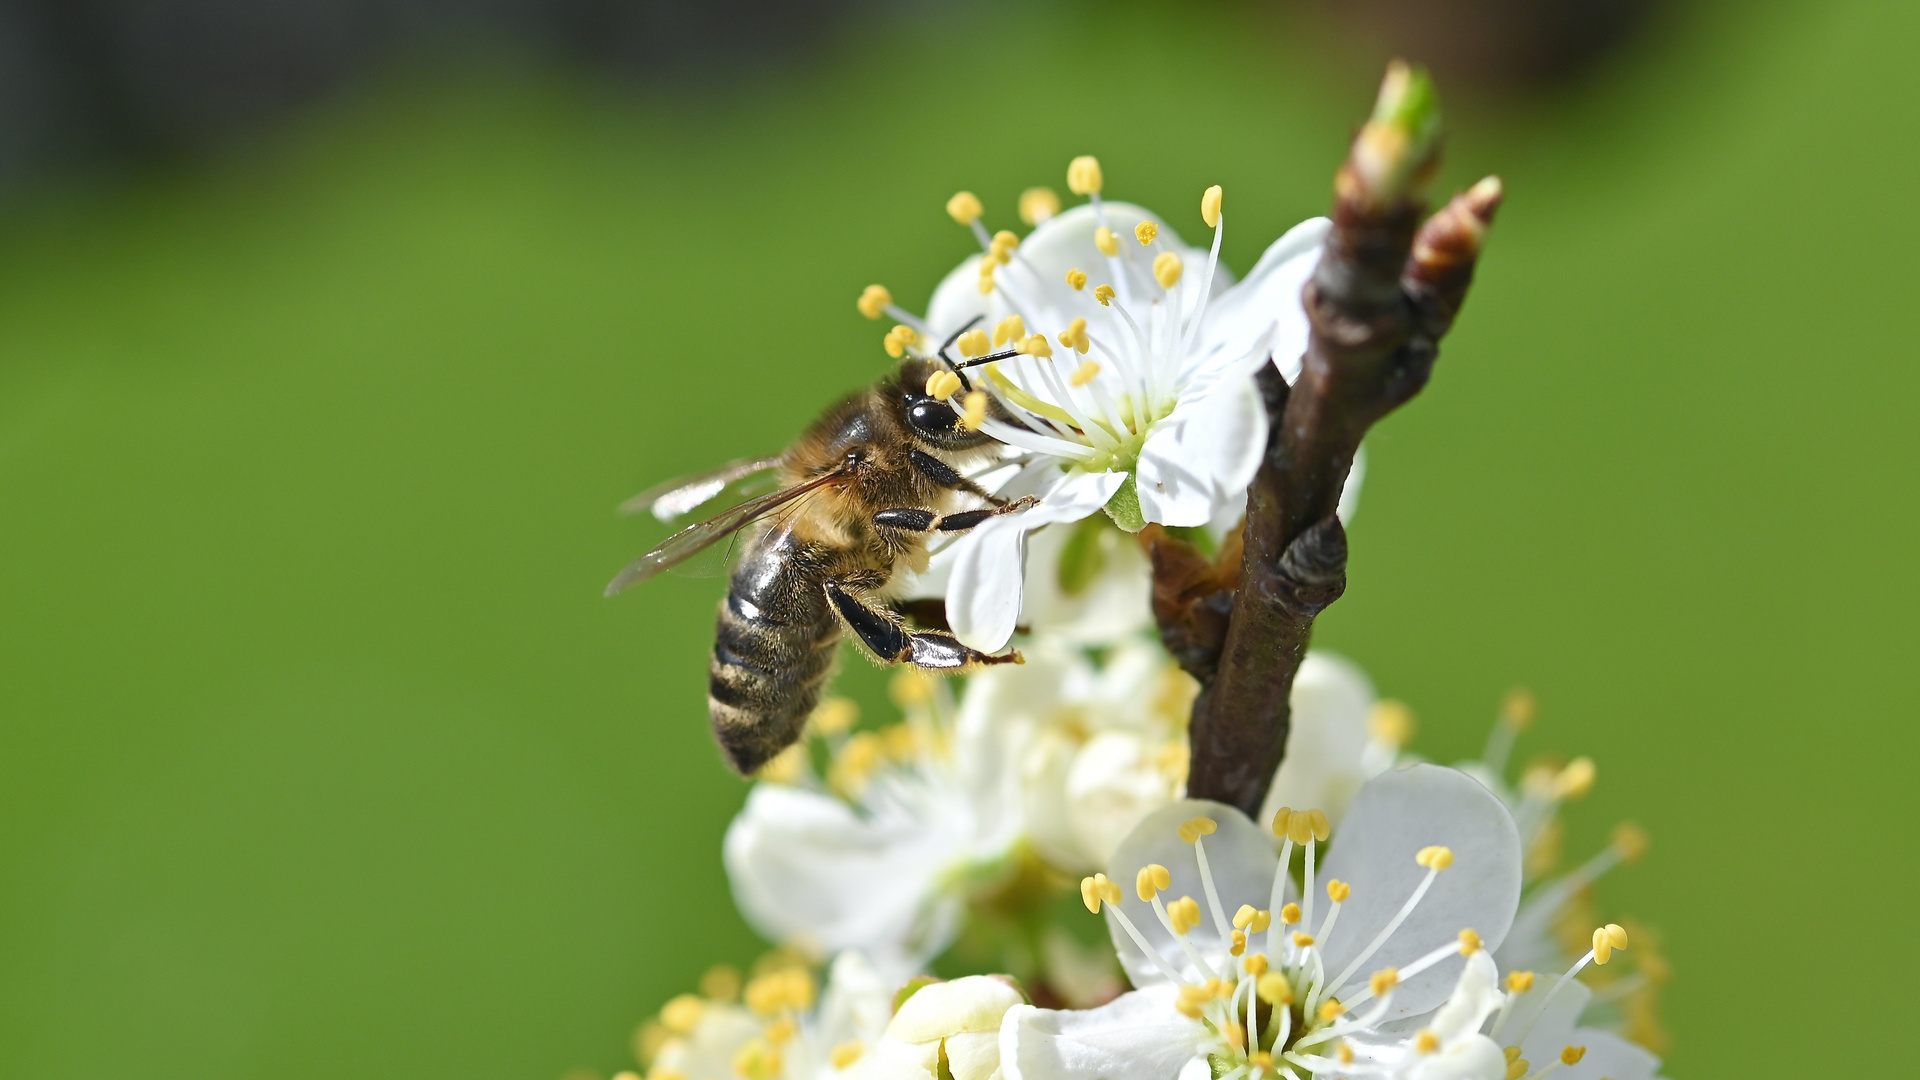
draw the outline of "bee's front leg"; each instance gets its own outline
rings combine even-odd
[[[870,606],[841,583],[830,581],[824,585],[827,598],[842,621],[871,652],[884,663],[910,663],[920,668],[951,670],[996,664],[1025,662],[1017,650],[998,656],[980,652],[965,645],[951,634],[908,630],[893,613]]]
[[[997,507],[1005,506],[1008,501],[992,494],[939,459],[915,448],[909,455],[909,459],[914,468],[925,477],[941,487],[972,494]]]
[[[917,533],[942,532],[958,532],[968,530],[991,518],[1017,512],[1038,504],[1038,498],[1030,495],[1017,500],[992,507],[942,515],[928,510],[916,508],[896,508],[879,511],[873,517],[874,524],[885,528]]]

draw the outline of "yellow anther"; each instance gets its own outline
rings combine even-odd
[[[1508,991],[1517,994],[1527,993],[1532,988],[1535,978],[1535,973],[1531,971],[1515,971],[1509,973],[1506,979],[1506,987]]]
[[[1523,687],[1514,687],[1504,696],[1499,715],[1500,723],[1515,733],[1524,731],[1531,727],[1537,718],[1537,700],[1531,691]]]
[[[1216,998],[1224,1000],[1233,997],[1238,981],[1216,977],[1209,979],[1208,984]]]
[[[1096,874],[1095,876],[1101,890],[1101,895],[1107,904],[1120,904],[1122,897],[1120,886],[1103,874]]]
[[[1422,1029],[1416,1037],[1414,1044],[1415,1051],[1422,1055],[1430,1055],[1436,1052],[1440,1046],[1440,1037],[1431,1029]]]
[[[1197,903],[1190,897],[1184,897],[1166,904],[1167,915],[1175,935],[1184,936],[1198,925],[1200,917]]]
[[[1274,1071],[1273,1061],[1271,1052],[1264,1051],[1256,1051],[1248,1056],[1248,1065],[1251,1070],[1257,1070]]]
[[[981,272],[978,282],[978,293],[984,296],[992,293],[995,287],[992,271],[993,263],[984,259],[981,264]]]
[[[1519,1059],[1521,1052],[1521,1048],[1517,1046],[1509,1046],[1504,1048],[1503,1053],[1505,1060],[1510,1064]]]
[[[661,1009],[660,1016],[661,1023],[671,1031],[681,1034],[690,1033],[698,1023],[706,1007],[706,1002],[699,997],[691,994],[681,994],[672,999]]]
[[[921,746],[920,736],[911,725],[904,723],[894,723],[881,728],[877,733],[880,737],[887,757],[897,761],[913,760],[918,754]]]
[[[1217,823],[1214,819],[1203,816],[1196,816],[1185,821],[1178,827],[1177,832],[1181,841],[1188,844],[1195,844],[1200,837],[1213,834],[1217,829]]]
[[[1592,942],[1593,962],[1597,965],[1604,965],[1608,963],[1615,948],[1607,927],[1595,928],[1592,935]]]
[[[1562,1064],[1570,1066],[1578,1064],[1584,1057],[1587,1049],[1583,1046],[1570,1046],[1563,1047],[1560,1057]]]
[[[755,1038],[741,1045],[732,1057],[733,1070],[743,1080],[770,1080],[781,1072],[782,1060],[777,1050],[762,1040]]]
[[[828,697],[811,714],[810,727],[813,732],[820,735],[836,735],[848,731],[857,723],[859,716],[859,704],[845,697]]]
[[[1201,921],[1200,905],[1190,896],[1184,896],[1167,907],[1174,923],[1176,933],[1183,936],[1199,925]]]
[[[1613,948],[1619,950],[1627,949],[1629,943],[1627,931],[1620,924],[1606,924],[1604,929]]]
[[[1256,991],[1261,1000],[1275,1006],[1283,1006],[1292,1004],[1294,999],[1293,989],[1289,980],[1282,973],[1270,972],[1257,977]]]
[[[1231,937],[1229,951],[1231,956],[1239,956],[1244,954],[1247,942],[1247,934],[1238,929],[1231,931]]]
[[[1286,838],[1295,844],[1302,845],[1310,843],[1315,839],[1310,811],[1296,811],[1290,815],[1286,828]]]
[[[1085,354],[1090,348],[1091,343],[1087,330],[1087,324],[1085,318],[1074,318],[1066,329],[1057,336],[1062,346],[1074,349],[1078,353]],[[1083,385],[1085,381],[1074,384]],[[1087,378],[1092,378],[1091,373]]]
[[[855,1039],[836,1044],[830,1053],[829,1060],[835,1069],[845,1069],[857,1062],[865,1050],[861,1040]]]
[[[1077,268],[1073,268],[1067,272],[1065,280],[1074,291],[1081,291],[1085,286],[1088,279],[1086,274]]]
[[[1525,1059],[1516,1057],[1506,1065],[1505,1080],[1522,1080],[1530,1072],[1530,1063]],[[1518,1047],[1507,1048],[1517,1054]]]
[[[1346,1011],[1345,1006],[1336,999],[1329,998],[1319,1007],[1318,1016],[1323,1022],[1330,1022],[1336,1019]]]
[[[1555,798],[1570,800],[1581,798],[1591,791],[1596,779],[1596,766],[1589,757],[1580,757],[1569,763],[1555,778],[1552,793]]]
[[[1025,189],[1019,197],[1018,210],[1021,220],[1029,226],[1037,225],[1058,214],[1061,207],[1061,200],[1055,191],[1049,187],[1039,186]]]
[[[1637,824],[1630,822],[1622,822],[1615,827],[1610,838],[1610,847],[1622,861],[1630,864],[1638,861],[1646,852],[1650,844],[1648,834]]]
[[[1302,910],[1298,904],[1290,902],[1283,906],[1280,913],[1280,919],[1283,925],[1291,925],[1299,923],[1302,918]]]
[[[1480,951],[1484,948],[1484,943],[1475,930],[1469,928],[1461,930],[1458,936],[1460,944],[1460,953],[1464,956],[1471,956]]]
[[[1336,1057],[1341,1064],[1353,1064],[1355,1055],[1350,1042],[1343,1039],[1336,1048]]]
[[[1010,230],[1000,230],[994,234],[991,240],[991,247],[1006,252],[1010,252],[1019,246],[1020,238]]]
[[[1254,953],[1246,956],[1243,961],[1243,967],[1248,974],[1258,978],[1266,974],[1269,969],[1269,961],[1264,953]]]
[[[1103,225],[1095,229],[1094,240],[1097,248],[1103,255],[1112,256],[1118,255],[1119,249],[1117,238],[1111,230]]]
[[[1104,306],[1109,306],[1115,295],[1115,291],[1111,285],[1103,284],[1096,287],[1094,293],[1095,299]]]
[[[1138,242],[1143,246],[1151,244],[1158,234],[1158,225],[1150,220],[1143,220],[1134,228],[1134,234]]]
[[[1176,1000],[1175,1005],[1176,1010],[1190,1018],[1199,1019],[1203,1016],[1202,1006],[1196,1002],[1190,1001],[1183,997]]]
[[[1296,930],[1291,936],[1292,941],[1295,946],[1301,948],[1309,947],[1315,944],[1315,938],[1310,934]]]
[[[1184,1000],[1203,1002],[1209,1000],[1214,996],[1210,982],[1190,984],[1182,984],[1178,990],[1179,997]]]
[[[1416,864],[1439,872],[1447,869],[1453,864],[1453,853],[1449,848],[1436,845],[1421,849],[1416,855]]]
[[[1407,705],[1397,700],[1385,699],[1374,704],[1369,713],[1367,722],[1370,737],[1376,741],[1396,747],[1405,746],[1411,739],[1416,727],[1415,715]]]
[[[927,395],[941,401],[947,400],[961,389],[962,382],[959,376],[951,371],[939,370],[930,375],[925,386]]]
[[[776,1046],[780,1045],[792,1039],[797,1032],[797,1027],[791,1019],[781,1018],[768,1026],[765,1030],[764,1036],[768,1041]]]
[[[976,329],[963,332],[955,341],[956,347],[964,359],[984,355],[991,351],[991,343],[986,331]]]
[[[1369,987],[1374,996],[1382,997],[1399,985],[1400,975],[1396,968],[1389,967],[1381,969],[1370,976]]]
[[[1213,185],[1206,189],[1201,199],[1201,212],[1204,223],[1210,228],[1214,228],[1219,225],[1223,198],[1223,188],[1219,185]]]
[[[741,977],[738,971],[730,965],[720,964],[710,968],[703,975],[699,983],[699,988],[702,995],[713,1002],[730,1003],[737,1000],[741,991]]]
[[[1001,320],[995,325],[992,336],[992,345],[997,348],[1011,341],[1016,342],[1028,335],[1022,318],[1018,315],[1009,315]]]
[[[1235,1050],[1244,1050],[1246,1035],[1244,1027],[1237,1023],[1229,1021],[1221,1033],[1229,1046]]]
[[[1017,347],[1020,353],[1041,358],[1048,358],[1052,356],[1052,348],[1047,338],[1039,333],[1027,337],[1021,341]]]
[[[1248,928],[1259,911],[1250,905],[1244,903],[1237,910],[1231,921],[1232,925],[1237,929],[1244,930]]]
[[[1144,902],[1151,901],[1158,891],[1170,886],[1170,874],[1166,867],[1156,864],[1149,864],[1140,868],[1136,876],[1136,895]]]
[[[866,287],[857,301],[857,308],[862,315],[871,320],[878,320],[884,312],[885,307],[892,303],[892,297],[889,290],[882,285],[874,284]]]
[[[1076,195],[1089,195],[1101,191],[1103,184],[1103,174],[1099,161],[1091,155],[1085,155],[1074,158],[1070,163],[1067,172],[1067,182],[1070,192]]]
[[[1100,364],[1088,359],[1072,372],[1069,377],[1069,382],[1076,387],[1084,386],[1092,382],[1101,370]]]
[[[988,403],[987,395],[983,391],[973,390],[963,400],[963,414],[959,421],[963,428],[970,431],[978,430],[986,419]]]
[[[1290,807],[1283,806],[1277,810],[1272,821],[1272,829],[1276,837],[1287,838],[1291,819],[1294,813]]]
[[[853,735],[842,745],[830,764],[828,775],[828,785],[843,795],[857,795],[865,786],[871,773],[881,762],[884,755],[884,748],[878,736],[870,732],[861,732]]]
[[[971,226],[983,213],[983,207],[979,199],[969,191],[960,191],[950,198],[946,205],[947,211],[956,222],[964,226]]]
[[[1311,828],[1314,839],[1323,842],[1328,840],[1330,836],[1330,820],[1323,810],[1316,809],[1307,811],[1310,820]]]
[[[1094,877],[1090,876],[1082,878],[1080,887],[1083,903],[1090,913],[1098,914],[1101,906],[1101,896]]]
[[[1327,882],[1326,889],[1329,899],[1335,903],[1343,902],[1351,895],[1351,887],[1349,883],[1336,879],[1331,879]]]
[[[1170,289],[1179,282],[1183,269],[1183,263],[1178,255],[1170,251],[1164,252],[1155,257],[1152,266],[1154,277],[1164,289]]]
[[[915,341],[917,336],[911,328],[903,326],[895,326],[886,336],[883,341],[883,345],[887,353],[892,357],[897,359],[903,357],[907,348]]]
[[[1272,912],[1263,909],[1257,912],[1253,921],[1247,929],[1251,933],[1265,932],[1272,923]]]

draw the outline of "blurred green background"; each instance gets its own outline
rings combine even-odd
[[[1069,156],[1100,154],[1111,194],[1158,207],[1193,238],[1204,185],[1228,190],[1227,260],[1242,271],[1287,224],[1322,209],[1345,139],[1368,105],[1379,61],[1303,10],[1115,5],[943,10],[855,21],[815,52],[694,97],[627,89],[503,52],[392,64],[239,148],[117,179],[34,185],[0,219],[0,1073],[11,1076],[548,1078],[627,1066],[632,1026],[712,963],[755,955],[719,870],[719,836],[744,793],[710,747],[701,702],[716,580],[665,579],[610,603],[600,585],[659,534],[611,509],[659,478],[782,445],[825,401],[883,371],[880,330],[852,310],[870,280],[916,307],[970,243],[940,210],[954,189],[976,190],[1001,228],[1023,186],[1062,183]],[[1347,594],[1319,634],[1420,713],[1418,749],[1445,760],[1475,751],[1507,686],[1533,686],[1544,716],[1520,750],[1594,754],[1601,785],[1572,815],[1571,853],[1592,851],[1621,816],[1650,828],[1653,854],[1603,884],[1605,904],[1663,928],[1677,976],[1666,997],[1676,1078],[1797,1070],[1838,1036],[1849,1073],[1892,1076],[1902,1044],[1822,1031],[1835,1009],[1896,1009],[1912,999],[1911,863],[1888,846],[1911,820],[1913,559],[1915,187],[1920,141],[1911,71],[1920,7],[1867,0],[1684,6],[1576,86],[1450,98],[1450,185],[1498,170],[1511,192],[1476,291],[1428,393],[1376,432]]]

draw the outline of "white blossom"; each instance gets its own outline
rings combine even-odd
[[[1106,1077],[1112,1080],[1169,1080],[1178,1075],[1232,1077],[1334,1072],[1505,1080],[1505,1056],[1479,1029],[1502,1002],[1488,950],[1497,946],[1511,923],[1520,888],[1519,842],[1509,813],[1487,789],[1455,770],[1419,765],[1374,777],[1357,794],[1323,867],[1311,855],[1331,830],[1323,813],[1287,810],[1276,818],[1282,849],[1277,858],[1267,833],[1237,811],[1217,803],[1184,801],[1147,816],[1116,852],[1107,875],[1086,878],[1082,897],[1104,913],[1135,992],[1081,1015],[1015,1008],[1001,1029],[1001,1056],[1008,1078]],[[1303,848],[1303,894],[1285,871],[1296,846]],[[1325,885],[1325,914],[1316,921],[1313,897]]]
[[[819,994],[812,975],[802,966],[784,964],[754,979],[746,986],[744,1003],[729,992],[716,999],[683,994],[663,1008],[657,1023],[665,1036],[652,1053],[650,1080],[831,1080],[881,1036],[889,1021],[892,987],[855,949],[842,952],[832,965],[824,994]]]

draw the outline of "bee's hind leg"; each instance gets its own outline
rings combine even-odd
[[[971,649],[949,633],[908,630],[892,613],[874,609],[838,582],[827,582],[824,587],[828,599],[841,619],[866,648],[884,663],[909,663],[922,668],[941,670],[958,670],[987,665],[1024,662],[1017,649],[998,656]]]

